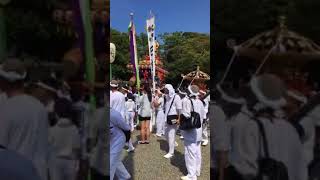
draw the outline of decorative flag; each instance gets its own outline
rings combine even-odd
[[[133,13],[131,13],[130,16],[131,16],[131,20],[128,28],[129,30],[130,49],[130,55],[131,63],[133,66],[134,75],[136,75],[136,81],[138,94],[140,95],[139,90],[140,90],[140,86],[139,69],[138,58],[137,53],[136,38],[136,34],[135,27],[133,21]]]
[[[156,72],[155,65],[155,46],[155,19],[153,15],[149,20],[148,18],[146,22],[147,26],[148,44],[149,48],[150,66],[152,76],[153,90],[154,92],[155,88],[155,70]]]
[[[148,39],[149,53],[150,61],[150,65],[152,80],[152,94],[155,94],[155,70],[156,72],[155,63],[155,51],[156,47],[155,38],[155,18],[150,11],[151,17],[150,19],[147,19],[146,24]],[[151,118],[151,122],[150,131],[152,131],[152,129],[155,124],[155,110],[153,109]],[[154,98],[155,97],[152,97],[152,102]]]

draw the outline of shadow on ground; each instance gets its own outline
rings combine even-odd
[[[183,154],[180,152],[175,150],[174,156],[170,159],[170,163],[174,166],[178,168],[179,168],[179,169],[183,174],[187,174],[187,170],[185,165],[184,154]],[[165,152],[167,152],[169,147],[168,148],[168,144],[166,140],[162,139],[160,139],[156,140],[160,143],[160,149]]]

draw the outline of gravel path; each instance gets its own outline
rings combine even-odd
[[[134,153],[127,153],[125,150],[123,153],[123,162],[129,172],[132,176],[132,180],[179,180],[181,176],[187,175],[187,170],[185,166],[184,155],[184,150],[183,141],[180,140],[179,136],[176,136],[176,140],[179,145],[175,151],[175,155],[172,159],[167,159],[163,157],[166,153],[168,146],[164,138],[155,137],[153,133],[151,136],[150,143],[149,145],[137,145],[137,138],[139,138],[139,131],[135,131],[132,136],[133,138],[134,145],[136,149]],[[206,180],[210,179],[210,145],[206,146],[207,147],[202,146],[202,164],[201,175],[197,180]]]

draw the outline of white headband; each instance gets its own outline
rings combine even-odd
[[[222,89],[218,83],[217,86],[216,85],[218,91],[221,93],[222,97],[222,99],[223,99],[229,102],[237,104],[245,104],[246,102],[244,98],[235,98],[231,97],[225,93]]]
[[[290,91],[287,91],[288,96],[289,96],[300,102],[304,104],[307,103],[307,98],[306,97],[302,95],[298,95],[298,94],[294,92],[289,90]]]
[[[110,83],[110,86],[113,87],[118,87],[118,84],[116,84]]]
[[[178,89],[178,92],[183,95],[187,95],[187,93],[185,92],[180,91],[180,89]]]
[[[258,86],[258,80],[255,76],[250,82],[250,86],[252,90],[260,102],[267,106],[272,108],[275,109],[279,109],[285,105],[286,105],[286,101],[282,96],[280,99],[276,100],[270,100],[265,97],[260,90]]]
[[[19,80],[24,80],[26,76],[27,73],[25,71],[22,75],[17,73],[17,72],[12,71],[8,72],[4,71],[1,67],[0,69],[0,76],[11,82],[13,82]]]
[[[56,89],[49,86],[41,82],[37,82],[36,85],[47,90],[52,91],[52,92],[57,93],[57,90]]]
[[[190,96],[198,96],[199,94],[199,92],[195,93],[192,91],[191,86],[188,86],[188,91],[190,92]]]

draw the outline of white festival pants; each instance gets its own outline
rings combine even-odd
[[[119,180],[125,180],[130,179],[131,176],[130,175],[123,164],[121,158],[122,150],[125,145],[125,139],[123,139],[123,141],[117,143],[120,143],[120,145],[113,149],[110,149],[110,180],[113,180],[115,176],[117,176]]]
[[[131,176],[125,167],[121,160],[118,163],[118,165],[116,169],[115,175],[117,176],[118,180],[127,180],[131,178]]]
[[[127,123],[130,127],[132,132],[134,129],[134,120],[135,112],[127,112],[127,119],[126,117],[127,121]],[[130,150],[134,149],[134,147],[132,143],[132,139],[131,137],[128,143],[129,148]]]
[[[156,119],[156,124],[157,130],[156,134],[161,135],[161,134],[165,134],[164,130],[165,128],[165,118],[164,113],[161,109],[160,111],[158,111]]]
[[[208,140],[208,129],[209,119],[204,120],[204,123],[202,125],[202,141],[207,140]]]
[[[175,139],[177,127],[177,125],[170,125],[166,124],[166,136],[169,147],[169,152],[167,152],[173,155],[174,154],[175,144]]]
[[[113,180],[116,175],[119,180],[125,180],[130,179],[131,176],[130,175],[123,164],[121,160],[121,151],[118,153],[114,153],[110,154],[110,180]]]
[[[201,142],[192,142],[184,140],[185,152],[185,161],[188,173],[187,177],[188,176],[190,180],[197,180],[197,176],[200,176],[201,168]]]

